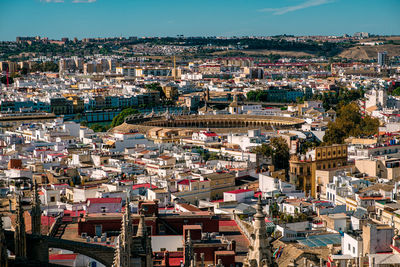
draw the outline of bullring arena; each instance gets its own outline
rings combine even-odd
[[[175,129],[199,129],[197,130],[208,129],[220,133],[227,133],[232,131],[245,132],[250,128],[256,128],[268,130],[275,129],[288,129],[299,128],[305,121],[299,118],[275,116],[247,115],[198,115],[158,116],[144,116],[140,114],[138,115],[134,115],[126,118],[125,123],[112,129],[112,131],[124,132],[128,132],[132,130],[137,130],[140,132],[146,132],[152,128],[157,127]]]

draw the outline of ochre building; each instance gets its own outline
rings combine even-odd
[[[290,181],[299,189],[316,198],[321,193],[322,181],[318,181],[316,177],[316,170],[322,170],[340,167],[347,165],[347,145],[333,145],[331,146],[319,147],[303,156],[293,155],[290,160]]]

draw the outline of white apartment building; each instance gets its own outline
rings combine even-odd
[[[363,244],[362,237],[360,236],[354,236],[347,234],[349,233],[344,233],[344,234],[342,238],[342,254],[345,255],[349,255],[353,257],[358,257],[363,251]]]

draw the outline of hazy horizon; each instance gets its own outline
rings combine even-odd
[[[254,0],[250,1],[232,0],[221,0],[217,1],[205,0],[201,2],[177,0],[172,1],[158,0],[140,1],[128,0],[1,0],[2,14],[0,18],[0,41],[14,41],[16,36],[41,36],[53,39],[67,38],[126,37],[132,36],[143,37],[161,37],[182,35],[192,37],[200,37],[221,36],[225,37],[240,36],[272,36],[285,34],[298,36],[315,35],[340,35],[347,34],[351,35],[355,32],[366,32],[379,35],[400,35],[400,21],[396,12],[400,9],[400,0],[386,0],[382,1],[370,0],[293,0],[271,1]]]

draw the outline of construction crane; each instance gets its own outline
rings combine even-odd
[[[176,80],[176,58],[174,54],[173,61],[173,79]]]
[[[171,75],[173,78],[173,80],[176,80],[176,59],[174,54],[173,59],[173,69],[168,72],[167,76]]]

